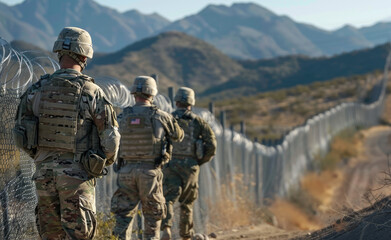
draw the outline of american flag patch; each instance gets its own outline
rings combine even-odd
[[[138,118],[134,119],[131,119],[130,124],[132,125],[136,125],[140,124],[140,119]]]

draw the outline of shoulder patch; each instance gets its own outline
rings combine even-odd
[[[172,115],[164,111],[157,108],[156,111],[156,115],[157,115],[168,118]]]

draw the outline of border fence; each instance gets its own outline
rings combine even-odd
[[[266,146],[246,138],[244,134],[238,133],[225,127],[225,113],[221,114],[219,122],[209,110],[197,108],[193,110],[209,123],[216,134],[218,145],[217,153],[213,160],[201,167],[199,197],[195,205],[194,214],[197,231],[204,231],[209,217],[211,199],[215,201],[221,198],[228,198],[235,203],[239,190],[236,183],[238,174],[242,177],[239,187],[245,189],[249,199],[259,205],[264,204],[265,200],[278,196],[287,196],[291,188],[297,186],[302,175],[310,169],[317,169],[314,159],[317,154],[323,154],[327,152],[331,140],[338,132],[349,127],[359,126],[366,127],[376,125],[383,111],[388,74],[391,58],[390,54],[385,65],[384,78],[376,85],[378,91],[373,91],[372,101],[368,103],[343,103],[306,121],[306,123],[290,131],[284,138],[281,144],[273,146]],[[33,160],[17,150],[13,143],[11,132],[14,122],[14,118],[20,94],[43,73],[55,71],[59,67],[52,59],[45,57],[40,57],[38,53],[19,52],[14,50],[9,44],[0,38],[0,159],[0,239],[36,239],[34,208],[36,204],[35,188],[31,178],[34,171]],[[105,77],[96,79],[97,84],[100,85],[114,105],[120,108],[133,104],[133,100],[127,88],[117,80]],[[98,212],[108,212],[111,197],[116,189],[116,173],[110,168],[107,176],[98,180],[96,195],[97,208]],[[156,99],[156,104],[166,111],[172,111],[172,104],[170,98],[160,95]],[[224,191],[223,186],[227,186],[228,191]]]

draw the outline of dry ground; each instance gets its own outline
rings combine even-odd
[[[356,157],[350,158],[345,162],[341,162],[338,168],[318,173],[310,173],[302,179],[302,186],[304,195],[308,195],[311,200],[310,209],[303,209],[302,206],[309,206],[309,204],[304,204],[300,207],[286,200],[276,200],[269,210],[276,217],[273,219],[274,227],[270,224],[262,224],[222,231],[215,231],[219,239],[255,239],[288,239],[300,236],[304,236],[312,231],[326,226],[332,223],[336,220],[353,212],[368,206],[372,204],[383,196],[391,194],[391,187],[385,186],[390,173],[389,156],[391,152],[391,127],[383,125],[364,130],[359,133],[360,138],[351,146],[358,151]],[[386,125],[391,123],[391,96],[387,96],[383,119],[383,121]]]
[[[296,205],[284,200],[276,200],[270,209],[276,218],[275,226],[268,224],[263,224],[225,231],[216,232],[218,239],[223,239],[227,240],[234,239],[288,239],[309,233],[333,223],[337,219],[370,205],[382,196],[391,194],[391,187],[382,187],[386,176],[384,173],[388,168],[387,153],[391,153],[391,127],[385,126],[378,126],[361,132],[363,135],[362,141],[363,145],[362,150],[356,157],[349,160],[347,164],[340,167],[336,170],[323,172],[318,174],[313,173],[309,174],[303,178],[302,184],[307,194],[314,199],[316,213],[311,215]]]

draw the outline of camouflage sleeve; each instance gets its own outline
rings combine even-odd
[[[106,98],[102,90],[99,90],[95,96],[95,109],[92,115],[93,120],[97,128],[99,135],[100,142],[102,149],[106,155],[107,161],[106,165],[110,165],[113,164],[117,156],[120,140],[120,135],[118,129],[118,124],[116,114],[110,102]]]
[[[179,142],[183,140],[184,136],[184,132],[177,122],[177,121],[171,114],[165,113],[160,116],[161,119],[160,120],[162,124],[164,129],[165,129],[166,133],[172,141]]]
[[[177,142],[181,142],[183,140],[184,136],[184,132],[182,128],[179,125],[176,119],[172,117],[172,129],[173,129],[171,137],[172,140]]]
[[[204,143],[204,156],[200,161],[201,164],[208,162],[214,157],[216,153],[217,143],[215,135],[209,124],[200,118],[199,117],[200,134]]]

